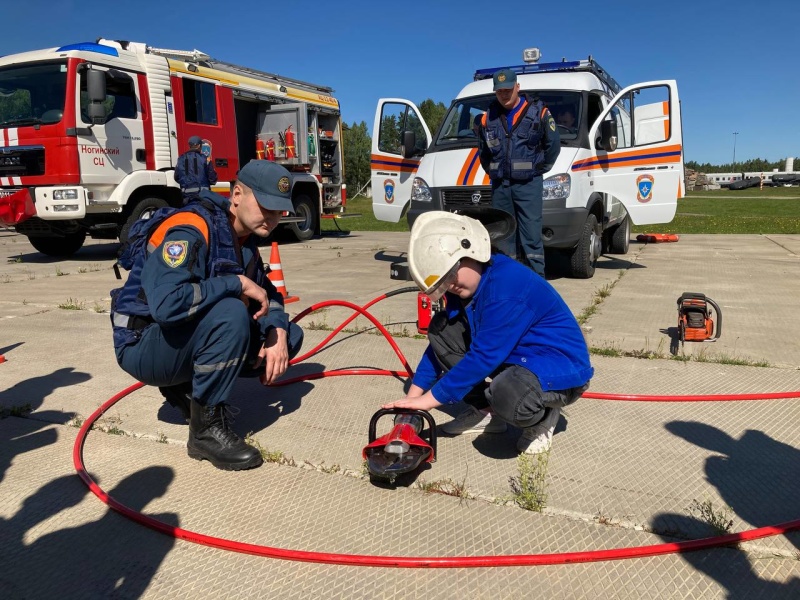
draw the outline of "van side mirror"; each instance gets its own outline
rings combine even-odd
[[[87,76],[87,88],[89,103],[87,110],[88,115],[93,125],[105,123],[106,117],[106,112],[105,103],[107,91],[106,86],[106,74],[102,71],[94,69],[89,69],[86,74]]]
[[[414,131],[407,130],[403,132],[402,147],[402,156],[405,158],[409,158],[415,155],[416,149],[416,136]]]
[[[601,149],[607,152],[612,152],[617,149],[618,141],[618,133],[616,121],[610,120],[605,120],[601,123],[600,130],[600,135],[596,144],[597,149]]]

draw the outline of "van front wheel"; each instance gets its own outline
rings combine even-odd
[[[623,255],[628,253],[629,249],[631,224],[630,217],[626,215],[623,222],[607,230],[604,234],[608,254],[619,254]]]
[[[581,236],[578,243],[574,249],[570,258],[570,276],[574,278],[587,279],[593,277],[597,260],[601,254],[602,248],[602,237],[596,216],[590,212],[584,224]]]

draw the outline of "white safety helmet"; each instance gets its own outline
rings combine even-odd
[[[484,263],[490,261],[491,251],[490,236],[485,226],[480,222],[469,217],[445,211],[430,211],[422,214],[416,219],[411,230],[408,255],[409,270],[414,281],[423,292],[432,297],[435,290],[438,299],[443,294],[446,287],[440,285],[451,273],[461,258],[470,258],[478,262]]]

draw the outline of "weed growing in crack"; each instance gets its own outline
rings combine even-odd
[[[513,498],[517,505],[524,509],[537,512],[541,512],[546,506],[547,498],[547,492],[546,477],[549,458],[549,452],[545,452],[534,455],[522,454],[518,457],[517,463],[519,471],[519,476],[509,478],[509,483],[513,494]]]
[[[253,436],[253,432],[249,432],[245,437],[244,441],[258,450],[265,462],[273,463],[290,466],[296,466],[296,463],[294,459],[285,455],[282,451],[270,451],[261,445]]]
[[[69,298],[66,302],[56,305],[60,308],[66,310],[84,310],[84,303],[77,300],[78,299]]]
[[[690,515],[706,523],[719,535],[724,535],[730,532],[733,525],[732,510],[728,505],[720,509],[715,509],[711,499],[706,498],[703,502],[693,499],[692,503],[688,508]]]
[[[448,478],[429,482],[421,478],[416,484],[418,488],[426,493],[435,493],[457,497],[463,499],[471,499],[473,497],[466,488],[465,480],[459,483],[451,479]]]

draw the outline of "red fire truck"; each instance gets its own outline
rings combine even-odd
[[[124,239],[132,222],[168,205],[181,206],[182,198],[173,170],[178,156],[187,149],[187,139],[195,134],[203,139],[203,150],[215,166],[219,179],[213,190],[226,195],[240,167],[256,157],[276,160],[294,172],[293,202],[296,214],[283,219],[301,241],[319,232],[321,218],[344,217],[346,197],[344,181],[340,108],[332,89],[212,59],[202,52],[159,49],[140,43],[99,39],[93,43],[82,43],[0,57],[0,223],[26,235],[37,250],[51,256],[69,256],[81,248],[87,236],[99,239]]]

